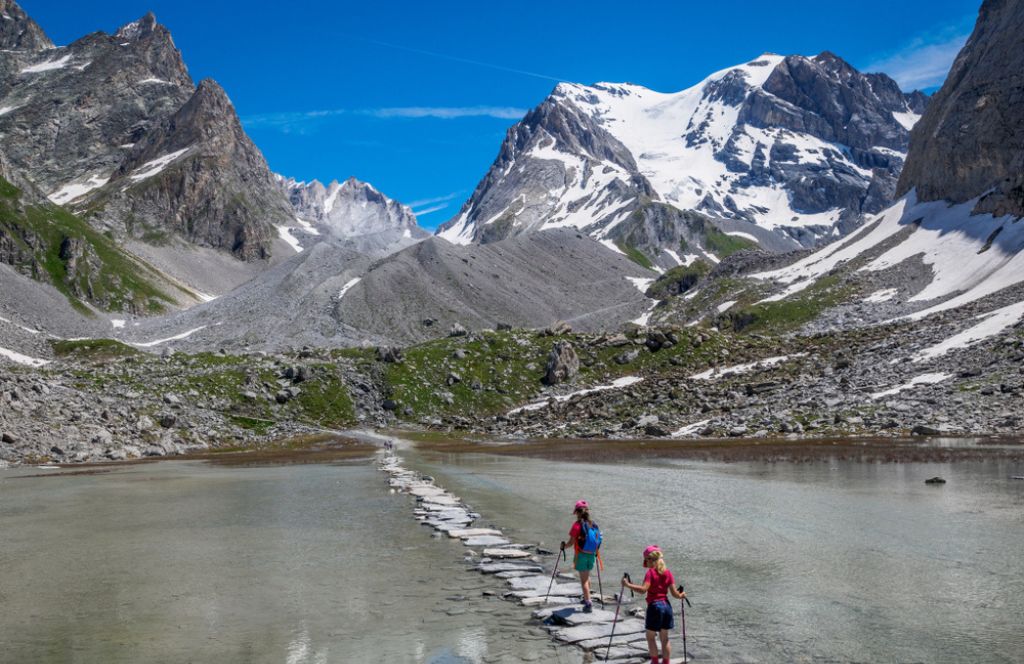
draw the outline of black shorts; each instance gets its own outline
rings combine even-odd
[[[673,611],[668,601],[664,600],[656,600],[648,605],[645,620],[645,629],[655,631],[666,630],[670,630],[674,628],[674,618]]]

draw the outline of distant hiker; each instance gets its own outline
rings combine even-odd
[[[599,549],[602,541],[602,537],[599,527],[591,520],[588,503],[584,500],[580,500],[575,505],[573,513],[576,519],[569,532],[569,540],[574,546],[574,568],[579,574],[583,597],[583,611],[589,614],[592,610],[590,587],[590,574],[596,564],[600,564],[599,557]],[[560,547],[565,550],[567,543],[562,542]]]
[[[671,650],[669,639],[669,631],[674,628],[673,611],[668,601],[668,593],[679,599],[684,598],[686,594],[677,590],[672,572],[667,569],[663,553],[657,545],[650,545],[643,551],[643,565],[647,570],[643,584],[633,584],[624,576],[622,580],[622,586],[634,591],[647,593],[646,598],[648,604],[645,622],[646,636],[652,664],[659,664],[658,647],[656,637],[660,637],[661,649],[661,664],[670,664]]]

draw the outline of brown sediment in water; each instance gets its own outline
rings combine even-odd
[[[563,461],[594,462],[611,462],[649,458],[673,458],[727,462],[805,463],[831,461],[850,461],[870,463],[943,463],[965,461],[1002,460],[1024,462],[1024,440],[1017,438],[843,438],[686,439],[569,439],[557,438],[510,441],[460,437],[450,434],[443,436],[402,431],[399,435],[414,442],[420,448],[444,454],[480,453],[532,457]]]
[[[273,442],[260,447],[220,450],[216,450],[196,455],[187,455],[177,458],[202,460],[219,465],[228,466],[282,465],[297,464],[365,461],[372,457],[378,449],[376,445],[347,436],[331,433],[323,433],[295,437]]]
[[[251,447],[228,447],[172,456],[157,456],[126,460],[91,463],[57,464],[61,471],[16,476],[11,479],[94,475],[111,472],[117,467],[144,464],[162,461],[203,461],[220,466],[237,467],[303,464],[366,462],[372,458],[378,448],[373,444],[347,436],[333,433],[319,433],[282,439]]]

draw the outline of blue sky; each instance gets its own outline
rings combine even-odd
[[[432,228],[456,213],[494,159],[506,130],[529,108],[541,102],[557,82],[629,81],[663,91],[682,90],[714,71],[749,60],[764,52],[811,54],[830,49],[862,70],[888,72],[906,89],[938,86],[973,25],[980,0],[900,0],[753,2],[742,1],[631,3],[594,0],[587,2],[389,2],[212,0],[22,0],[22,5],[60,45],[97,30],[111,31],[151,10],[171,31],[195,80],[212,76],[225,87],[248,131],[276,172],[303,180],[355,177],[371,182],[383,192],[415,207],[423,226]]]

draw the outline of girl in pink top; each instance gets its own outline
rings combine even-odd
[[[660,637],[661,649],[661,664],[669,664],[671,656],[671,648],[669,640],[669,632],[674,626],[674,618],[672,609],[668,601],[668,594],[680,599],[685,598],[685,594],[676,588],[673,575],[667,568],[662,551],[655,544],[646,548],[643,553],[643,564],[647,571],[643,584],[633,584],[623,577],[622,586],[637,592],[645,592],[648,605],[645,622],[647,641],[652,664],[659,664],[659,655],[657,637]]]

